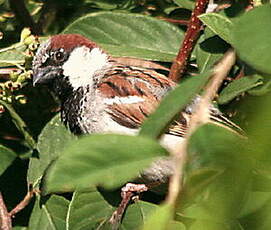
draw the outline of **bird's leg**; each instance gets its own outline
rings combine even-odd
[[[112,225],[112,229],[115,230],[117,230],[121,221],[123,214],[125,211],[131,199],[133,199],[133,197],[138,197],[138,194],[144,192],[148,190],[148,187],[144,184],[139,184],[127,183],[121,190],[121,194],[122,200],[116,211],[113,213],[109,221]]]

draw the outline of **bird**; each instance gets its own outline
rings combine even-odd
[[[113,58],[96,43],[81,35],[77,34],[59,34],[51,37],[46,41],[41,44],[36,53],[32,63],[33,75],[33,85],[46,84],[60,100],[61,106],[60,112],[62,121],[73,134],[78,135],[101,133],[112,133],[130,135],[137,135],[142,124],[157,107],[163,98],[178,85],[165,75],[152,68],[147,68],[129,64],[129,65],[118,62]],[[189,127],[190,118],[194,111],[196,106],[200,101],[200,96],[196,95],[194,99],[180,113],[176,119],[169,127],[161,139],[161,145],[170,151],[174,151],[174,147],[183,139]],[[143,171],[140,176],[144,181],[151,182],[159,182],[159,184],[166,184],[174,171],[171,157],[157,160],[148,168]],[[233,125],[216,107],[212,106],[209,108],[211,119],[217,123],[223,123]]]

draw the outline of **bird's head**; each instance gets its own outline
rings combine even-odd
[[[92,84],[95,78],[97,78],[103,74],[109,66],[108,55],[101,50],[95,43],[78,34],[62,34],[53,36],[43,43],[40,46],[34,58],[32,66],[33,70],[33,85],[57,82],[64,82],[69,84],[74,89]]]

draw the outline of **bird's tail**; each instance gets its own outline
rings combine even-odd
[[[230,129],[230,130],[235,132],[242,136],[245,136],[245,133],[243,129],[233,122],[231,121],[221,113],[212,113],[211,111],[210,118],[211,122],[215,124],[223,127],[226,128]]]

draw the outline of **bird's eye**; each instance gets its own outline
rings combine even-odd
[[[55,61],[59,61],[57,62],[62,61],[63,61],[64,57],[64,53],[60,51],[56,51],[54,54],[54,57]]]

